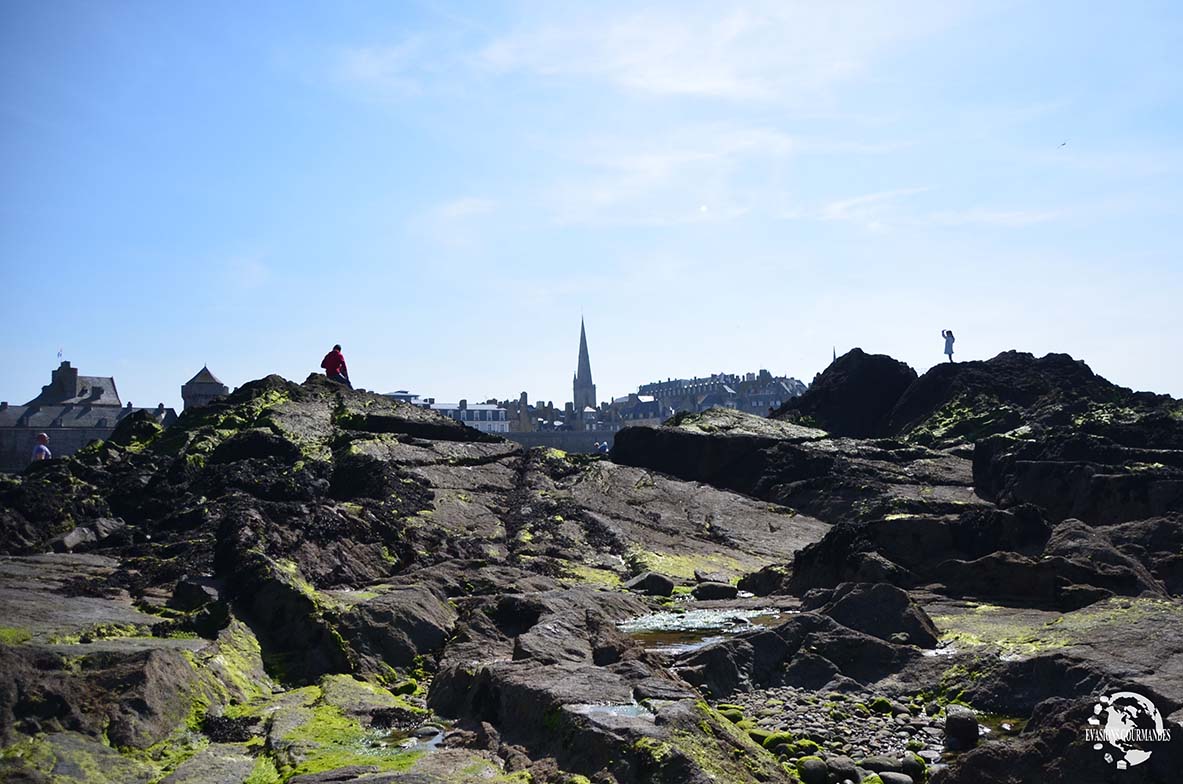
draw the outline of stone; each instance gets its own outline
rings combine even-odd
[[[903,768],[900,759],[884,755],[876,755],[865,758],[859,762],[859,767],[879,773],[891,772],[898,773],[902,772]]]
[[[945,721],[944,730],[947,742],[950,748],[966,749],[974,747],[978,743],[979,729],[979,724],[975,714],[971,709],[960,705],[952,704],[945,707]]]
[[[169,607],[186,612],[192,611],[220,599],[220,591],[218,582],[209,578],[185,575],[178,581],[168,602]]]
[[[927,775],[927,764],[923,758],[913,753],[904,753],[901,759],[901,772],[907,775],[915,782],[924,782]]]
[[[701,600],[732,599],[736,597],[738,592],[737,587],[728,583],[720,582],[701,582],[693,588],[692,595],[697,599]]]
[[[120,518],[99,518],[90,522],[88,526],[95,534],[100,541],[105,540],[116,532],[127,528],[126,523]]]
[[[55,552],[70,552],[98,541],[98,537],[94,530],[88,527],[76,527],[50,540],[48,544],[51,550]]]
[[[645,572],[624,583],[623,587],[626,589],[657,596],[671,596],[676,583],[670,578],[655,572]]]
[[[244,751],[242,745],[221,743],[213,743],[184,762],[171,774],[161,784],[234,784],[248,780],[256,762],[255,758]]]
[[[914,784],[913,778],[906,774],[899,772],[883,772],[879,774],[883,784]]]
[[[452,629],[457,617],[456,611],[440,596],[427,587],[421,586],[395,586],[373,598],[357,604],[340,618],[341,632],[359,654],[395,667],[411,665],[417,656],[427,655],[440,649]]]
[[[858,776],[856,766],[853,760],[849,756],[843,755],[838,755],[827,758],[826,763],[830,773],[831,777],[839,781],[844,779],[857,780]]]
[[[828,784],[829,778],[829,770],[825,761],[815,756],[807,756],[797,759],[796,764],[797,772],[803,784]]]

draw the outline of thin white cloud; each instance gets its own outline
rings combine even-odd
[[[347,47],[338,52],[333,68],[336,78],[346,84],[380,96],[390,97],[415,95],[423,91],[425,48],[419,39],[408,39],[393,45]]]
[[[928,191],[928,187],[913,187],[872,193],[830,202],[821,208],[818,217],[823,220],[853,220],[859,222],[866,222],[876,219],[881,213],[885,205],[905,197]]]
[[[497,204],[494,200],[476,197],[462,197],[436,206],[431,211],[432,218],[439,221],[449,222],[474,216],[490,213],[496,208]]]
[[[932,213],[920,222],[946,226],[958,226],[975,225],[1011,228],[1019,228],[1061,220],[1069,215],[1069,211],[1063,209],[1043,210],[1003,210],[980,208],[972,208],[961,210],[949,210]]]
[[[538,202],[561,224],[630,225],[662,226],[730,220],[756,212],[776,212],[789,186],[788,165],[795,158],[814,155],[877,155],[900,149],[898,144],[872,144],[795,136],[775,128],[714,124],[677,127],[667,133],[636,136],[606,136],[571,144],[558,154],[564,163],[562,176],[545,188]]]
[[[566,9],[552,12],[552,19],[538,13],[515,31],[490,43],[480,54],[477,62],[494,72],[526,71],[545,77],[574,77],[598,79],[626,90],[659,95],[792,102],[816,98],[833,87],[870,72],[873,61],[896,46],[942,29],[966,8],[950,9],[949,4],[926,1],[903,6],[874,0],[822,3],[805,0],[757,0],[736,6],[713,3],[670,2],[640,9],[596,6],[594,11],[577,17]]]
[[[409,225],[412,230],[428,237],[439,244],[458,247],[471,245],[477,240],[484,219],[498,209],[498,202],[488,198],[472,196],[464,196],[430,206],[410,219]]]

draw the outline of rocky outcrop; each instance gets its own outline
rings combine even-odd
[[[1182,521],[1178,494],[1183,408],[1176,400],[1117,388],[1069,357],[1005,354],[987,362],[938,366],[919,378],[895,360],[851,352],[776,420],[717,410],[618,433],[612,459],[524,449],[407,405],[312,378],[298,385],[272,375],[163,429],[130,418],[111,440],[0,482],[0,779],[37,781],[99,770],[126,781],[533,781],[538,784],[827,780],[1027,780],[1048,755],[1087,755],[1056,723],[1076,720],[1077,704],[1120,689],[1151,699],[1172,728],[1183,718]],[[1083,777],[1075,763],[1050,770]]]
[[[945,514],[985,505],[973,494],[970,464],[962,457],[889,441],[867,441],[828,437],[823,431],[728,410],[714,409],[703,413],[676,417],[660,428],[626,428],[617,434],[613,449],[614,461],[720,487],[789,507],[784,529],[816,525],[815,521],[865,520],[913,514]]]
[[[1093,524],[1111,524],[1160,516],[1183,508],[1183,439],[1168,448],[1149,449],[1126,446],[1104,436],[1072,431],[1021,436],[997,436],[979,443],[974,451],[974,482],[979,495],[1004,507],[1022,503],[1034,503],[1044,508],[1052,519],[1078,518]]]
[[[738,691],[787,685],[826,691],[843,689],[845,684],[863,685],[873,683],[902,668],[908,661],[919,657],[919,649],[887,642],[845,626],[828,616],[812,613],[802,613],[775,627],[741,634],[732,639],[713,644],[680,658],[676,664],[676,673],[716,698],[724,698]]]
[[[906,591],[885,583],[841,583],[832,590],[820,589],[808,592],[802,600],[802,609],[815,611],[832,618],[845,626],[888,641],[904,643],[926,648],[934,648],[938,640],[938,633],[930,618],[909,596]]]
[[[786,418],[820,428],[836,435],[865,438],[887,435],[890,415],[901,397],[917,379],[917,373],[905,364],[885,355],[867,354],[856,347],[837,359],[816,377],[805,393],[787,402],[775,415],[779,418]]]
[[[282,781],[408,770],[460,781],[459,770],[478,770],[480,780],[529,769],[538,781],[564,781],[569,770],[615,782],[668,781],[783,779],[776,761],[718,717],[692,688],[616,630],[615,621],[647,612],[649,600],[616,589],[631,575],[661,572],[668,590],[703,573],[727,583],[820,537],[828,526],[805,518],[794,522],[778,507],[727,491],[553,450],[529,451],[414,407],[312,378],[302,385],[268,376],[205,408],[187,412],[173,429],[128,426],[67,461],[50,461],[0,485],[2,539],[13,581],[0,589],[5,626],[0,641],[6,679],[0,683],[0,734],[23,752],[4,756],[5,777],[47,775],[46,765],[90,765],[107,739],[131,750],[167,743],[176,755],[129,759],[129,778],[183,780],[237,770],[252,759],[244,743],[266,737],[265,762]],[[445,755],[395,743],[382,751],[357,751],[382,726],[409,731],[426,722],[430,705],[459,732]],[[50,572],[43,591],[16,576],[44,571],[47,548],[75,568]],[[227,747],[215,755],[191,745],[202,734]],[[625,716],[651,697],[667,704]],[[484,742],[465,733],[487,725]],[[75,620],[78,610],[94,607],[93,617]],[[593,709],[619,697],[616,709]],[[542,723],[518,721],[524,710]]]
[[[1073,418],[1105,407],[1125,404],[1137,399],[1132,391],[1117,386],[1096,375],[1086,364],[1065,354],[1049,354],[1041,358],[1023,352],[1007,351],[989,360],[938,364],[918,379],[900,396],[889,417],[887,432],[923,443],[946,443],[954,439],[976,441],[992,434],[1005,432],[1021,426],[1055,426],[1069,424]]]

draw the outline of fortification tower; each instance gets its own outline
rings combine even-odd
[[[206,366],[180,388],[185,410],[202,407],[225,395],[229,394],[229,388],[213,375]]]

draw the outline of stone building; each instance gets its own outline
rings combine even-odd
[[[758,415],[766,415],[770,409],[777,408],[786,401],[803,393],[806,388],[805,384],[795,378],[774,376],[765,368],[756,373],[748,373],[742,376],[735,374],[714,374],[708,377],[687,379],[674,379],[646,384],[639,388],[639,395],[652,397],[665,407],[677,411],[700,412],[713,407],[731,408]]]
[[[457,403],[438,403],[432,398],[420,404],[435,412],[461,422],[468,426],[487,433],[506,433],[510,430],[506,409],[494,403],[470,404],[464,398]]]
[[[485,403],[471,404],[464,398],[457,403],[437,402],[434,397],[424,398],[405,389],[383,395],[389,398],[427,409],[460,422],[468,426],[486,433],[508,433],[511,428],[511,417],[505,405],[499,405],[495,400],[490,400]]]
[[[180,388],[184,404],[183,410],[202,407],[216,400],[229,394],[229,388],[213,375],[209,370],[207,366],[203,366],[202,370]]]
[[[66,360],[51,375],[51,383],[43,387],[40,394],[22,406],[12,406],[7,402],[0,402],[0,471],[14,472],[22,470],[29,464],[37,434],[44,432],[50,437],[49,447],[55,459],[68,456],[95,440],[108,438],[120,420],[136,411],[147,410],[164,426],[172,424],[177,418],[175,411],[160,404],[156,408],[138,409],[121,401],[113,377],[83,376]]]

